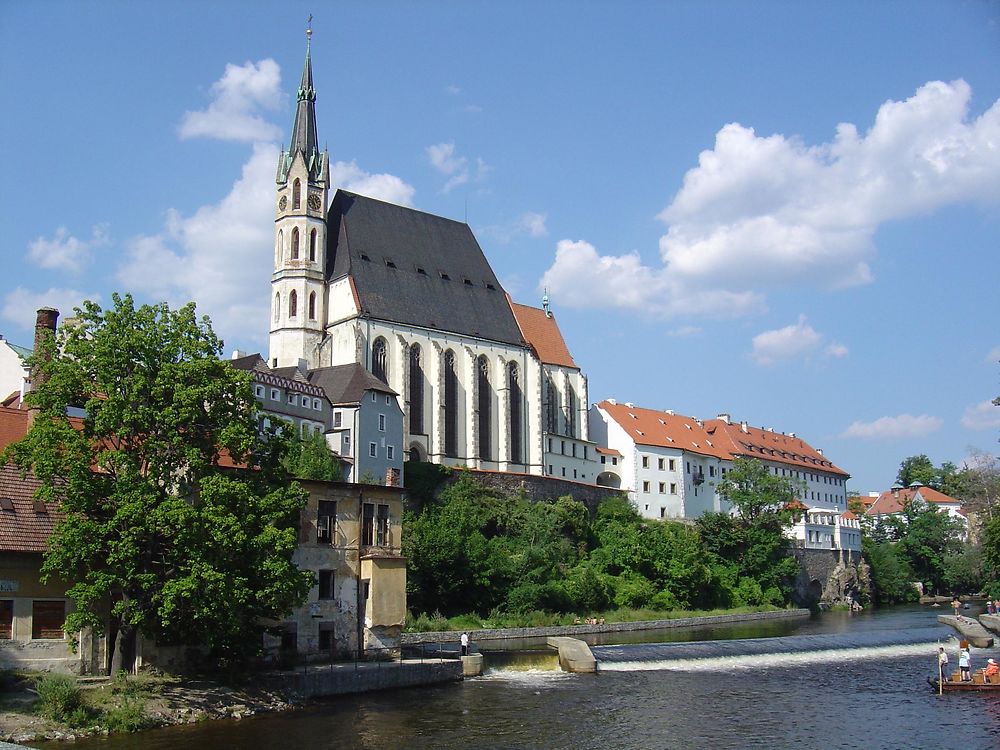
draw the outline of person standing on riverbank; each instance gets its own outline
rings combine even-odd
[[[469,636],[467,632],[463,632],[460,637],[461,647],[461,652],[462,656],[469,656]]]

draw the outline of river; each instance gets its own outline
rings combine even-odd
[[[834,612],[799,621],[633,635],[632,644],[595,646],[600,671],[595,675],[571,675],[553,668],[555,659],[537,651],[486,655],[495,666],[482,677],[442,686],[334,698],[303,710],[239,721],[223,721],[157,730],[137,735],[85,740],[72,744],[73,750],[132,750],[324,749],[359,748],[363,750],[491,748],[501,749],[540,748],[547,750],[697,748],[854,748],[983,750],[1000,748],[1000,696],[974,693],[935,695],[925,681],[936,669],[936,643],[947,644],[956,665],[954,631],[935,622],[939,609],[915,606],[855,614]],[[1000,648],[973,651],[974,666],[982,666],[988,656],[1000,657]]]

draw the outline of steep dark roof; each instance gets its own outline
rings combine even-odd
[[[344,191],[338,190],[330,207],[328,218],[327,276],[332,280],[349,275],[353,278],[362,312],[377,319],[452,332],[518,346],[525,345],[503,290],[468,225],[463,223]]]
[[[398,394],[387,385],[367,371],[362,365],[355,363],[350,364],[319,368],[309,371],[308,375],[310,383],[321,387],[325,392],[329,400],[334,404],[359,403],[368,389],[394,396]]]
[[[232,366],[238,369],[250,371],[257,369],[264,370],[268,369],[266,362],[259,353],[255,353],[248,355],[234,358],[229,361]]]

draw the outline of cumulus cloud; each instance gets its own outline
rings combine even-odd
[[[681,188],[659,217],[668,227],[659,244],[661,268],[639,267],[636,255],[606,256],[606,263],[582,271],[593,277],[617,262],[636,267],[640,277],[656,274],[669,277],[675,287],[727,293],[716,297],[726,304],[731,295],[753,294],[759,299],[765,290],[788,285],[838,288],[872,281],[873,236],[882,223],[922,214],[952,203],[997,200],[1000,190],[1000,100],[977,118],[969,118],[970,87],[962,80],[950,83],[929,82],[906,101],[888,101],[881,106],[870,129],[862,135],[854,124],[842,123],[830,141],[813,146],[786,135],[758,136],[753,129],[731,122],[718,131],[713,148],[700,153],[697,165],[686,174]],[[674,307],[656,303],[659,285],[646,283],[639,292],[651,306],[667,314]],[[548,273],[553,278],[566,277],[571,256],[558,257]],[[583,305],[634,305],[633,301],[604,297]]]
[[[989,400],[985,400],[966,408],[961,419],[962,426],[971,430],[981,430],[994,429],[1000,427],[1000,407],[995,405]]]
[[[937,417],[926,415],[915,416],[908,414],[901,414],[897,416],[885,416],[870,422],[855,421],[843,432],[842,437],[872,440],[886,440],[911,437],[922,437],[938,430],[943,425],[943,420]]]
[[[83,301],[88,299],[99,303],[102,297],[96,293],[87,293],[67,288],[53,288],[40,292],[35,292],[19,286],[6,295],[0,308],[0,318],[7,320],[27,331],[33,330],[36,318],[36,311],[42,307],[51,307],[60,311],[61,319],[72,316],[74,308],[81,306]]]
[[[426,147],[426,153],[431,164],[437,171],[448,178],[442,188],[442,193],[447,193],[457,186],[468,183],[473,180],[482,182],[493,168],[478,156],[473,163],[467,157],[457,154],[454,142],[436,144]]]
[[[701,333],[703,329],[701,327],[686,325],[688,326],[681,326],[667,331],[667,336],[678,338],[683,338],[697,335]]]
[[[527,212],[510,222],[505,224],[483,226],[477,229],[477,234],[484,237],[489,237],[502,244],[507,244],[520,237],[526,236],[534,238],[540,238],[548,235],[548,230],[546,226],[547,215],[543,213]]]
[[[1000,361],[1000,345],[990,350],[986,356],[985,361],[991,364],[994,364]]]
[[[354,161],[348,162],[338,161],[330,166],[331,184],[359,194],[400,205],[412,206],[415,189],[397,176],[385,173],[377,174],[368,173],[359,167]]]
[[[242,66],[227,64],[223,77],[211,86],[212,100],[205,110],[185,112],[178,130],[181,138],[201,137],[250,142],[279,140],[282,130],[259,115],[259,109],[274,110],[279,106],[282,100],[280,68],[273,59],[264,59],[257,63],[247,62]]]
[[[800,315],[796,323],[781,328],[763,332],[753,337],[751,357],[760,365],[768,366],[780,362],[809,356],[820,349],[824,341],[824,336],[816,331],[808,322],[804,315]],[[848,355],[848,348],[841,343],[832,342],[822,347],[822,353],[830,357],[842,357]]]
[[[77,273],[92,260],[92,250],[108,244],[108,228],[106,223],[93,227],[90,239],[82,240],[70,234],[65,227],[59,227],[51,239],[39,237],[29,244],[29,257],[32,262],[46,269],[66,270]]]

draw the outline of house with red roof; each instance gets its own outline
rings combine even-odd
[[[877,524],[884,518],[902,515],[905,507],[914,502],[935,508],[961,523],[964,530],[963,534],[968,534],[968,519],[961,500],[952,497],[933,488],[914,481],[907,487],[897,484],[887,491],[870,493],[868,497],[862,498],[866,517]]]

